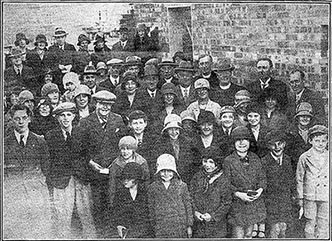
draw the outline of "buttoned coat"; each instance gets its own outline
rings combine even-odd
[[[36,81],[36,76],[32,68],[25,65],[23,65],[23,68],[21,73],[20,76],[18,76],[13,66],[10,67],[4,70],[4,87],[5,91],[9,91],[10,92],[14,87],[19,86],[23,88],[27,89],[31,91],[35,94],[38,92],[39,88],[39,84],[37,80]]]
[[[260,158],[255,154],[251,152],[248,152],[247,156],[249,160],[249,166],[241,161],[239,156],[235,150],[231,155],[225,158],[224,165],[224,169],[227,175],[229,176],[232,187],[233,192],[246,192],[249,190],[256,190],[260,188],[266,189],[266,177]],[[229,218],[229,222],[233,225],[245,227],[262,221],[266,218],[266,210],[262,194],[259,198],[252,202],[245,202],[238,198],[233,195],[233,200]]]

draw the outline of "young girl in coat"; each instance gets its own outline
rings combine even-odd
[[[234,238],[251,238],[252,236],[253,225],[262,222],[266,217],[266,211],[264,201],[261,195],[266,186],[266,180],[265,173],[262,166],[260,158],[255,154],[249,151],[251,135],[247,127],[239,126],[234,129],[231,135],[235,147],[235,151],[232,154],[225,158],[224,165],[225,173],[229,176],[232,187],[233,195],[233,200],[229,217],[229,223],[233,226],[232,230]]]
[[[157,168],[156,175],[158,176],[154,182],[148,187],[148,198],[150,218],[152,227],[154,227],[154,233],[156,238],[190,238],[192,234],[193,217],[191,199],[186,183],[181,180],[176,168],[175,158],[169,154],[163,154],[157,158]]]
[[[202,154],[202,166],[200,171],[196,173],[191,181],[190,190],[193,200],[194,219],[193,234],[193,238],[222,238],[226,237],[227,231],[227,215],[231,204],[232,198],[231,188],[229,180],[225,173],[221,167],[221,159],[219,154],[220,152],[217,147],[207,147]]]

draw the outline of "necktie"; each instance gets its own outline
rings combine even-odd
[[[20,77],[21,75],[19,68],[17,71],[17,77]]]
[[[138,146],[139,148],[142,144],[142,139],[139,138],[138,141]]]
[[[184,91],[184,98],[187,99],[188,97],[188,90],[186,88]]]
[[[71,137],[70,132],[66,131],[66,142],[69,143],[71,142]]]
[[[243,158],[240,158],[240,161],[246,165],[249,165],[249,158],[247,156]]]
[[[25,145],[23,139],[24,139],[24,135],[20,135],[20,143],[19,143],[21,147],[23,147],[24,149]]]
[[[154,100],[155,95],[154,91],[153,93],[152,91],[151,96]]]

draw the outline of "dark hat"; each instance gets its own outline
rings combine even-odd
[[[29,44],[30,40],[29,42],[29,39],[27,39],[24,33],[17,33],[16,35],[16,39],[14,43],[16,47],[17,46],[19,45],[19,41],[23,39],[26,41],[26,44]]]
[[[233,71],[235,68],[231,63],[230,59],[223,59],[218,61],[213,69],[213,71],[218,72],[229,71]]]
[[[322,125],[316,125],[312,127],[309,130],[308,134],[309,138],[314,134],[320,133],[321,134],[328,134],[328,128],[326,126]]]
[[[278,90],[275,88],[269,88],[269,87],[263,90],[265,91],[261,94],[260,101],[264,102],[267,99],[271,98],[276,100],[278,105],[279,104],[281,103],[281,98],[280,100],[281,96],[279,94]]]
[[[37,108],[36,106],[37,110],[41,105],[48,105],[52,111],[53,106],[52,108],[52,105],[51,100],[47,97],[39,97],[37,103]]]
[[[235,128],[234,128],[232,132],[231,133],[232,140],[235,142],[235,141],[245,139],[250,141],[252,138],[252,136],[248,128],[244,126],[239,126]]]
[[[111,103],[111,104],[115,103],[116,97],[114,94],[106,90],[101,90],[92,95],[92,98],[96,99],[97,103],[99,100],[100,102]]]
[[[141,58],[137,56],[128,56],[126,59],[124,66],[135,66],[135,65],[139,66],[143,65],[141,61]]]
[[[90,62],[84,69],[83,75],[94,74],[94,75],[98,75],[97,71],[96,70],[91,61]]]
[[[62,103],[61,103],[53,109],[52,114],[54,115],[58,115],[64,112],[70,111],[68,112],[76,113],[76,105],[72,102],[64,102]]]
[[[141,166],[138,163],[134,162],[128,162],[124,167],[121,174],[121,178],[122,180],[129,179],[141,180],[143,175],[143,171]]]
[[[89,45],[91,42],[91,41],[89,37],[84,34],[80,34],[78,37],[78,41],[77,45],[80,46],[83,41],[88,41]]]
[[[153,65],[146,65],[144,68],[144,74],[145,78],[147,76],[159,76],[158,69]]]
[[[48,45],[47,40],[45,35],[41,34],[38,34],[36,37],[34,45],[35,43],[36,47],[38,43],[43,42],[44,42],[47,47]]]
[[[61,37],[66,36],[69,34],[61,27],[57,27],[55,30],[55,32],[53,36],[56,37]]]
[[[97,33],[95,38],[94,45],[95,45],[99,42],[106,42],[105,38],[103,33]]]
[[[123,75],[121,86],[121,89],[125,90],[123,89],[125,89],[125,85],[127,81],[132,80],[136,83],[137,87],[141,86],[140,85],[138,81],[137,76],[133,73],[129,71],[126,71]]]
[[[164,95],[170,93],[175,95],[176,97],[177,95],[176,90],[176,86],[172,83],[166,83],[162,85],[161,90],[162,94]]]
[[[184,71],[190,72],[194,72],[194,69],[190,61],[182,61],[178,64],[180,65],[176,68],[175,67],[175,72]]]
[[[284,131],[278,130],[272,130],[268,132],[264,139],[265,139],[265,141],[267,145],[272,144],[276,143],[274,142],[282,141],[286,141],[287,139],[287,137]]]
[[[215,124],[215,118],[214,114],[210,111],[201,110],[199,115],[198,116],[197,121],[198,125],[201,125],[205,123],[210,123]]]
[[[215,163],[216,165],[221,166],[222,162],[222,158],[220,157],[220,153],[219,148],[214,146],[209,146],[211,147],[204,148],[202,152],[201,157],[203,160],[212,159]]]
[[[250,102],[246,109],[246,114],[248,115],[250,113],[257,113],[261,115],[262,115],[263,111],[262,112],[262,108],[260,104],[256,102]]]
[[[23,54],[24,56],[24,54],[21,49],[17,48],[13,48],[9,54],[8,57],[10,58],[21,57]]]

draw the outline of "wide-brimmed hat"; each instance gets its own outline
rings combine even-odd
[[[175,95],[176,96],[177,96],[176,87],[173,83],[164,83],[161,88],[161,92],[163,95],[168,94],[170,93]]]
[[[250,102],[246,109],[246,114],[248,115],[250,113],[259,113],[257,114],[261,115],[263,114],[263,110],[261,105],[259,103],[255,102]]]
[[[116,97],[114,94],[106,90],[101,90],[92,95],[92,99],[93,98],[98,102],[111,103],[111,104],[115,103]]]
[[[74,100],[78,95],[82,94],[85,94],[89,96],[90,98],[91,96],[91,89],[87,86],[83,84],[81,85],[79,85],[75,90]]]
[[[69,72],[64,75],[62,81],[63,79],[63,85],[66,86],[66,84],[70,82],[74,84],[77,88],[78,87],[80,83],[79,79],[79,75],[74,72]]]
[[[313,113],[312,105],[310,103],[306,102],[302,102],[297,106],[296,111],[296,115],[293,117],[295,118],[299,116],[308,116],[313,117],[312,111]]]
[[[200,125],[204,124],[205,123],[211,123],[215,125],[215,117],[213,113],[211,111],[201,110],[198,116],[197,120],[197,124]]]
[[[161,154],[157,159],[156,165],[156,169],[157,169],[155,174],[157,174],[162,170],[171,170],[175,172],[178,176],[179,177],[180,177],[176,167],[176,162],[175,157],[170,154]]]
[[[56,37],[63,37],[68,35],[68,33],[61,27],[57,27],[55,30],[55,32],[53,36]]]
[[[43,86],[41,90],[41,95],[43,96],[47,96],[49,93],[54,92],[58,92],[58,93],[60,92],[57,84],[53,83],[48,83],[44,85]]]
[[[181,121],[183,122],[185,120],[190,120],[196,122],[197,122],[195,114],[191,111],[187,110],[185,110],[180,113]]]
[[[124,167],[121,173],[121,179],[124,180],[126,179],[131,180],[129,179],[141,180],[143,176],[143,170],[140,164],[139,164],[135,162],[128,162]]]
[[[247,127],[243,126],[239,126],[235,128],[234,128],[232,132],[231,133],[231,137],[234,142],[238,140],[242,140],[245,139],[250,141],[252,139],[252,135]]]
[[[215,72],[232,71],[236,68],[232,65],[230,60],[228,59],[222,59],[217,62],[212,70]]]
[[[182,123],[181,117],[175,114],[170,114],[166,116],[164,122],[164,127],[161,132],[162,133],[166,130],[170,128],[177,128],[182,129],[182,126],[181,121]]]
[[[220,167],[222,164],[222,159],[220,155],[220,151],[218,147],[214,146],[210,146],[208,147],[203,149],[201,156],[202,160],[212,159],[216,165]]]
[[[107,70],[107,67],[105,63],[103,62],[98,62],[96,68],[97,68],[96,71],[101,70],[102,69]]]
[[[175,67],[175,72],[184,71],[188,72],[192,72],[193,74],[194,70],[193,66],[190,61],[182,61],[178,64],[180,65],[176,68]]]
[[[67,111],[71,112],[75,114],[77,110],[76,107],[76,105],[72,102],[64,102],[62,103],[61,103],[53,109],[52,114],[54,115],[58,115],[64,112],[68,112]]]
[[[93,65],[91,61],[84,69],[83,74],[83,75],[87,75],[91,74],[96,75],[98,74],[97,71]]]
[[[42,42],[45,43],[46,46],[48,46],[47,40],[45,35],[41,34],[39,34],[36,36],[35,43],[34,43],[36,47],[37,45],[37,44]]]
[[[19,41],[23,39],[25,40],[27,45],[29,44],[30,40],[26,37],[24,33],[17,33],[16,35],[16,39],[14,43],[16,45],[14,46],[19,46]]]
[[[123,60],[115,58],[112,59],[107,61],[106,64],[108,66],[122,66],[123,64]]]
[[[240,101],[234,105],[234,108],[236,108],[240,106],[241,104],[245,103],[249,103],[251,100],[251,96],[249,92],[250,91],[245,90],[241,90],[237,92],[236,92],[235,96],[235,100],[237,99]]]
[[[135,65],[139,66],[143,65],[141,61],[141,58],[137,56],[128,56],[125,61],[124,66],[135,66]]]
[[[9,54],[8,57],[11,58],[15,58],[20,57],[26,53],[23,53],[21,49],[17,48],[13,48]]]
[[[78,37],[78,41],[77,45],[80,46],[83,41],[87,41],[90,45],[91,41],[90,38],[84,34],[80,34]]]
[[[33,101],[35,100],[34,97],[33,93],[31,91],[27,90],[24,90],[20,92],[18,98],[19,98],[19,102],[23,104],[25,104],[23,103],[30,100]]]
[[[121,86],[121,90],[122,88],[124,91],[126,83],[130,80],[134,81],[136,84],[138,89],[140,87],[140,83],[138,81],[137,76],[133,73],[129,71],[126,71],[123,75]]]
[[[174,66],[174,67],[178,66],[178,64],[174,62],[172,58],[167,57],[163,57],[161,61],[158,65],[159,67],[164,66]]]

